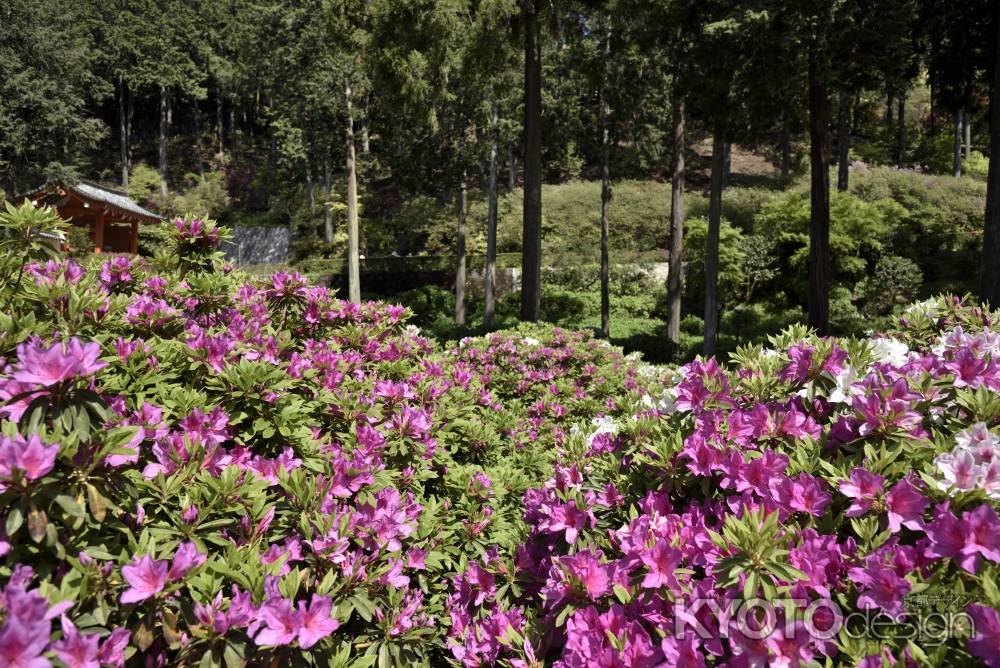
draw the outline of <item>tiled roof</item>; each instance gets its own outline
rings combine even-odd
[[[129,197],[126,193],[102,187],[87,181],[82,181],[70,188],[82,196],[106,203],[110,205],[138,215],[159,219],[163,217],[142,207]]]
[[[47,183],[25,195],[30,196],[38,193],[48,191],[54,186],[61,186],[88,200],[103,203],[123,211],[139,216],[156,220],[162,220],[163,216],[145,209],[129,197],[125,192],[105,187],[89,181],[82,180],[74,185],[63,183]]]

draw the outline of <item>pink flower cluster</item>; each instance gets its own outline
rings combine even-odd
[[[70,668],[96,668],[100,666],[123,667],[125,660],[125,649],[131,636],[128,629],[116,629],[106,636],[82,633],[65,614],[73,605],[69,600],[52,606],[37,589],[28,589],[34,575],[29,567],[18,566],[0,593],[0,608],[5,614],[5,619],[0,628],[0,663],[5,666],[32,668],[49,668],[52,664],[47,655],[53,655]],[[60,619],[60,636],[51,642],[53,620]]]
[[[512,639],[527,636],[534,618],[549,633],[537,637],[529,654],[555,658],[555,666],[793,666],[847,660],[838,643],[790,622],[758,638],[734,624],[726,629],[697,602],[713,601],[719,606],[738,603],[744,595],[765,596],[760,580],[798,601],[798,614],[815,601],[849,601],[855,610],[903,625],[917,612],[909,601],[916,585],[933,586],[932,573],[981,574],[986,563],[1000,564],[1000,520],[994,507],[981,501],[964,501],[961,513],[941,499],[944,491],[980,489],[994,493],[992,471],[1000,439],[982,422],[955,433],[956,447],[934,461],[945,477],[938,490],[923,483],[920,469],[890,467],[869,458],[865,446],[907,449],[934,448],[930,435],[962,423],[963,414],[955,408],[956,392],[996,387],[995,334],[986,330],[973,336],[951,330],[940,338],[947,344],[899,353],[899,345],[875,345],[875,359],[867,368],[832,341],[799,342],[783,353],[761,355],[759,366],[728,373],[712,360],[694,362],[680,369],[680,379],[664,393],[671,402],[640,401],[634,423],[597,421],[589,442],[614,436],[612,447],[585,448],[583,459],[556,465],[552,478],[523,497],[530,538],[518,549],[515,574],[505,573],[503,561],[489,558],[469,565],[455,585],[469,588],[471,599],[455,598],[450,644],[454,658],[467,666],[491,665],[502,657],[516,665],[527,665],[528,652]],[[745,522],[760,512],[778,517],[776,544],[791,570],[778,566],[753,585],[745,573],[734,588],[723,577],[745,546],[723,529],[734,521]],[[670,485],[653,484],[632,514],[623,517],[610,494],[599,497],[593,490],[647,478],[648,452],[659,449],[657,420],[686,434],[671,464],[661,472]],[[996,665],[1000,617],[995,609],[974,603],[967,611],[978,623],[964,648],[989,665]],[[495,582],[501,578],[519,581],[523,595],[499,597]],[[769,373],[773,378],[770,398],[746,392]],[[853,526],[885,530],[874,548]],[[707,628],[707,635],[670,633],[677,624]],[[859,665],[881,665],[882,655],[858,658]],[[886,643],[883,656],[899,656],[900,648]],[[489,633],[498,617],[507,627]],[[820,467],[817,455],[832,464]]]

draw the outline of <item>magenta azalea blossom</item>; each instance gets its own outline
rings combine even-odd
[[[113,666],[116,668],[120,668],[124,665],[125,659],[125,650],[130,639],[131,632],[127,629],[118,628],[113,630],[101,643],[98,654],[98,658],[101,664]]]
[[[41,340],[36,338],[21,344],[17,348],[19,365],[13,376],[16,381],[48,387],[73,378],[89,376],[106,367],[107,363],[98,361],[101,351],[100,344],[95,342],[85,343],[73,336],[66,344],[56,342],[46,347]]]
[[[0,435],[0,478],[11,478],[15,469],[21,471],[28,480],[36,480],[46,475],[53,469],[60,447],[56,445],[46,446],[37,434],[31,436],[26,439],[18,434],[13,438]],[[0,489],[4,486],[0,482]]]
[[[191,570],[205,562],[206,556],[198,551],[193,542],[185,542],[180,545],[176,551],[169,571],[166,576],[169,581],[177,580],[183,577]]]
[[[874,502],[884,492],[884,478],[870,472],[863,468],[858,467],[851,472],[850,481],[841,482],[839,486],[840,493],[855,500],[844,515],[848,517],[857,517],[865,514],[870,510]]]
[[[850,578],[859,585],[861,592],[858,598],[858,606],[864,609],[879,609],[892,618],[896,618],[904,612],[903,599],[910,591],[912,587],[911,583],[898,575],[893,569],[876,567],[874,568],[852,568],[849,572]]]
[[[682,558],[682,553],[677,549],[673,547],[664,539],[659,539],[650,551],[644,552],[641,556],[641,560],[647,566],[648,571],[642,582],[643,588],[656,588],[667,586],[673,588],[680,588],[675,572]]]
[[[52,648],[56,653],[60,660],[70,668],[99,668],[100,664],[99,657],[99,637],[95,635],[83,636],[66,616],[62,616],[61,625],[63,637],[60,641],[53,643]]]
[[[995,562],[1000,562],[1000,520],[992,507],[984,504],[971,511],[964,513],[960,519],[952,514],[945,505],[938,508],[933,521],[927,524],[926,531],[931,543],[926,553],[933,558],[950,558],[956,560],[963,569],[971,573],[977,572],[983,558]]]
[[[966,610],[973,622],[973,637],[967,641],[967,647],[970,653],[980,659],[990,668],[1000,668],[1000,615],[995,609],[977,604],[970,604]]]
[[[268,601],[260,608],[260,615],[265,627],[257,634],[255,641],[258,646],[278,646],[289,645],[294,643],[303,627],[305,614],[302,610],[296,610],[288,600],[279,597]]]
[[[328,597],[313,594],[308,607],[303,600],[299,605],[299,609],[302,614],[302,624],[297,636],[299,646],[304,649],[311,647],[320,640],[328,636],[339,628],[339,621],[332,617],[332,600]]]
[[[575,543],[580,531],[586,527],[596,525],[596,520],[592,512],[580,510],[574,500],[552,508],[548,525],[548,530],[553,533],[559,533],[565,531],[565,538],[568,543]]]
[[[122,572],[123,577],[130,586],[121,596],[121,603],[137,603],[154,596],[164,589],[167,577],[168,565],[166,561],[152,559],[149,554],[134,558],[132,563],[123,567]]]
[[[48,643],[49,637],[49,624],[42,625],[27,623],[18,617],[12,615],[0,629],[0,666],[7,668],[50,668],[52,663],[41,655]]]
[[[929,504],[929,500],[919,492],[917,488],[907,480],[903,478],[894,486],[885,497],[886,505],[888,509],[888,525],[891,532],[895,533],[899,532],[902,526],[915,530],[923,528],[923,514]]]

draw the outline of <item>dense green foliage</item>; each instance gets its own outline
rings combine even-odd
[[[684,334],[694,336],[706,293],[722,320],[720,346],[766,333],[752,322],[791,323],[809,308],[810,246],[818,237],[811,198],[820,186],[801,179],[819,138],[842,149],[823,157],[840,168],[830,179],[846,189],[832,196],[829,282],[819,292],[832,297],[831,331],[856,334],[912,297],[977,289],[987,159],[992,5],[986,0],[969,0],[959,9],[937,0],[847,0],[837,3],[590,0],[347,0],[190,2],[170,0],[118,3],[93,0],[16,0],[3,8],[0,58],[0,189],[11,197],[47,178],[81,176],[123,184],[138,201],[166,214],[210,215],[228,224],[286,226],[292,231],[292,261],[312,277],[341,273],[348,235],[348,142],[356,154],[360,201],[360,254],[387,267],[395,256],[428,256],[437,266],[458,267],[457,255],[485,264],[490,163],[498,176],[497,251],[514,254],[522,250],[524,72],[522,66],[526,20],[536,12],[541,23],[543,264],[552,269],[543,318],[590,327],[600,286],[564,286],[559,271],[569,263],[582,270],[599,262],[601,172],[609,172],[609,260],[618,274],[667,254],[675,109],[684,104],[688,238]],[[659,286],[644,285],[644,295],[615,294],[619,339],[656,338],[666,311]],[[144,229],[139,250],[148,256],[165,249],[165,234]],[[714,172],[722,192],[721,221],[712,219],[707,193]],[[721,230],[721,276],[707,273],[716,226]],[[477,304],[469,306],[471,330],[445,329],[443,311],[434,330],[453,337],[476,329]],[[466,238],[458,238],[460,192],[470,192]],[[824,125],[810,138],[808,122],[820,110]]]

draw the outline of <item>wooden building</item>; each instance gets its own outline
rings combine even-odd
[[[89,227],[94,253],[108,252],[136,254],[138,249],[138,229],[140,224],[161,224],[163,217],[145,209],[132,200],[125,192],[86,181],[76,183],[52,182],[18,197],[19,201],[28,198],[37,206],[48,205],[54,208],[60,216],[75,225]]]

